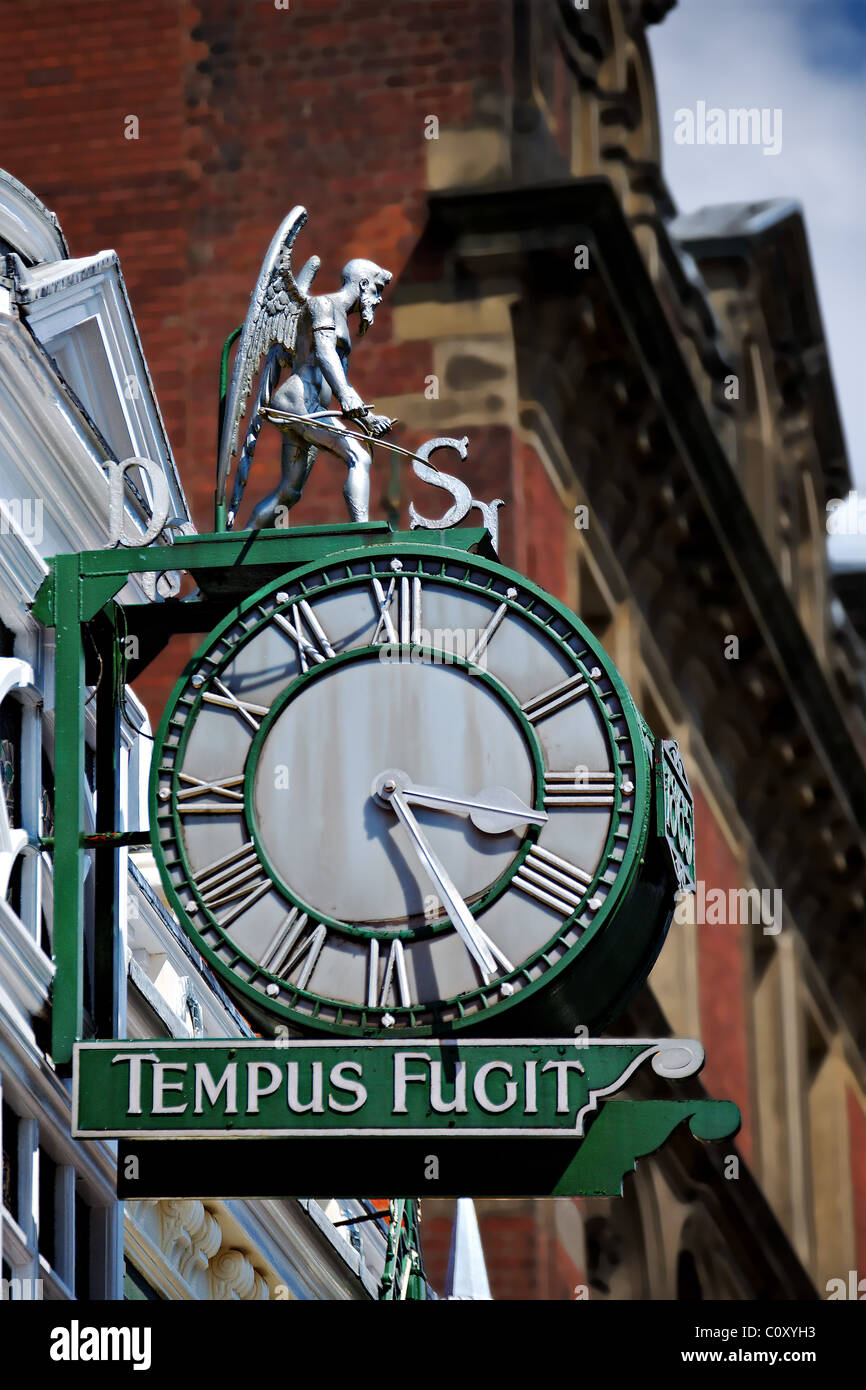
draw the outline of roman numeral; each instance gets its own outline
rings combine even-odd
[[[291,954],[294,944],[306,925],[308,918],[306,913],[301,913],[297,907],[293,907],[279,927],[271,940],[260,961],[261,966],[272,973],[279,974]]]
[[[486,649],[490,640],[502,622],[508,611],[508,605],[501,603],[490,618],[487,624],[480,633],[472,649],[467,658],[468,664],[476,664]]]
[[[301,671],[309,670],[311,661],[320,664],[336,654],[313,609],[307,600],[301,600],[293,610],[294,622],[286,614],[276,613],[273,620],[296,644]],[[310,632],[305,631],[305,623]]]
[[[212,688],[202,694],[202,700],[207,703],[236,710],[253,730],[257,731],[260,726],[260,717],[268,714],[268,707],[258,705],[238,698],[219,678],[213,677]]]
[[[373,637],[373,644],[381,642],[398,642],[398,636],[389,609],[395,592],[396,580],[391,578],[386,592],[379,578],[374,576],[372,583],[379,615],[376,628]]]
[[[588,681],[579,673],[530,699],[522,707],[523,711],[530,723],[535,724],[566,705],[582,697],[589,689]]]
[[[369,962],[367,1003],[369,1007],[376,1007],[378,990],[378,1007],[386,1007],[393,991],[396,1005],[403,1007],[410,1007],[412,1002],[408,982],[403,944],[397,937],[392,940],[380,989],[379,985],[379,966],[380,950],[378,938],[372,937],[369,944],[370,957]]]
[[[512,880],[513,886],[560,912],[565,917],[570,916],[580,902],[591,881],[591,876],[564,859],[535,844]]]
[[[327,936],[327,929],[324,924],[318,924],[307,939],[299,943],[290,957],[285,962],[279,972],[282,978],[288,980],[289,974],[299,963],[303,962],[297,978],[292,982],[298,989],[305,989],[317,964]]]
[[[177,794],[178,810],[180,814],[242,814],[244,806],[243,786],[244,778],[243,773],[218,780],[206,781],[185,773],[179,773],[179,780],[184,786]],[[199,799],[211,793],[221,800],[213,801],[203,801]]]
[[[545,776],[544,789],[544,805],[554,807],[612,807],[614,803],[615,774],[611,772],[587,772],[579,778],[573,772],[550,772]]]
[[[286,979],[294,968],[303,962],[297,978],[293,983],[300,989],[305,989],[318,961],[327,936],[327,929],[324,924],[317,924],[307,937],[303,939],[303,933],[308,921],[308,915],[295,906],[290,911],[270,942],[260,963],[263,968]]]
[[[475,931],[497,961],[502,967],[505,973],[510,973],[514,971],[515,967],[504,953],[480,925],[477,919],[475,919]],[[477,963],[473,959],[473,963],[478,970]]]
[[[372,584],[379,615],[372,643],[397,642],[408,645],[420,643],[421,638],[421,613],[422,591],[421,580],[416,577],[396,575],[389,580],[387,591],[378,577],[373,577]],[[397,598],[397,625],[390,609]]]
[[[239,849],[213,862],[195,875],[196,885],[206,908],[211,912],[220,927],[227,928],[273,886],[264,873],[252,839]],[[222,917],[217,917],[217,909],[230,908]]]

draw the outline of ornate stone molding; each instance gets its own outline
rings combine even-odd
[[[196,1269],[207,1270],[210,1259],[217,1255],[222,1243],[222,1232],[218,1222],[199,1200],[167,1200],[158,1202],[161,1224],[161,1245],[165,1254],[175,1261],[183,1278],[189,1282]]]
[[[236,1297],[243,1301],[267,1301],[271,1295],[268,1286],[263,1277],[254,1267],[245,1254],[237,1249],[226,1249],[220,1251],[211,1264],[210,1274],[213,1297],[218,1300],[228,1300]]]
[[[257,1268],[250,1256],[236,1247],[234,1233],[228,1230],[224,1214],[219,1204],[206,1204],[197,1199],[175,1200],[142,1199],[128,1203],[128,1218],[136,1229],[136,1245],[145,1256],[143,1274],[161,1290],[171,1290],[169,1296],[178,1297],[178,1285],[185,1290],[183,1296],[202,1299],[256,1301],[267,1301],[272,1297],[268,1274]]]

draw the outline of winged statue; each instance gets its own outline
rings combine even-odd
[[[388,434],[394,421],[373,411],[350,385],[347,375],[351,344],[348,318],[356,311],[360,316],[359,337],[369,329],[391,274],[370,260],[352,259],[343,267],[341,289],[326,295],[311,295],[311,286],[321,263],[312,255],[295,277],[291,258],[296,237],[308,219],[306,209],[296,205],[285,218],[272,239],[254,290],[237,350],[220,433],[216,500],[224,504],[232,457],[237,454],[240,428],[257,373],[261,374],[238,465],[226,519],[232,527],[241,504],[262,423],[269,420],[283,432],[281,478],[277,488],[255,506],[249,524],[254,529],[271,526],[300,500],[319,448],[343,461],[348,472],[343,492],[351,521],[368,521],[371,453],[363,440]],[[333,396],[340,408],[330,408]],[[290,375],[279,384],[284,370]]]

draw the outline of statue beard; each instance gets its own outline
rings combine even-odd
[[[363,336],[374,322],[374,306],[369,296],[361,294],[359,301],[360,322],[359,327],[359,336]]]

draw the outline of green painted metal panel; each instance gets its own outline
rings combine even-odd
[[[213,1041],[84,1043],[75,1048],[74,1133],[80,1137],[330,1136],[522,1136],[571,1140],[582,1138],[601,1100],[621,1089],[640,1066],[652,1059],[655,1070],[671,1077],[696,1073],[704,1057],[698,1043],[679,1040],[559,1040],[491,1040],[456,1043],[446,1039],[391,1041]],[[655,1129],[677,1122],[673,1112],[654,1127],[639,1123],[626,1142],[656,1147]]]
[[[704,1141],[718,1140],[735,1134],[740,1124],[740,1112],[732,1102],[723,1100],[633,1100],[617,1099],[603,1105],[599,1115],[551,1193],[555,1196],[579,1195],[622,1196],[624,1177],[635,1169],[637,1159],[655,1152],[669,1139],[677,1126],[687,1120],[693,1136]]]
[[[78,554],[57,556],[55,563],[56,590],[55,595],[56,642],[55,661],[55,806],[57,810],[54,843],[54,957],[56,968],[52,1013],[52,1055],[56,1066],[70,1063],[74,1041],[81,1036],[83,1024],[83,976],[84,962],[82,850],[80,842],[85,774],[84,756],[85,738],[84,705],[85,697],[83,637],[79,617],[80,588]]]
[[[446,531],[393,531],[387,522],[365,523],[219,533],[177,537],[172,544],[83,551],[77,555],[80,577],[80,614],[83,622],[92,618],[120,591],[130,574],[188,571],[197,575],[213,573],[232,582],[233,587],[250,593],[264,582],[269,575],[326,559],[338,551],[406,542],[434,549],[446,548],[455,551],[481,550],[492,555],[485,527],[459,527]],[[48,627],[54,624],[58,580],[53,558],[51,571],[39,589],[33,607],[34,614]],[[157,606],[167,616],[175,606],[170,601]]]

